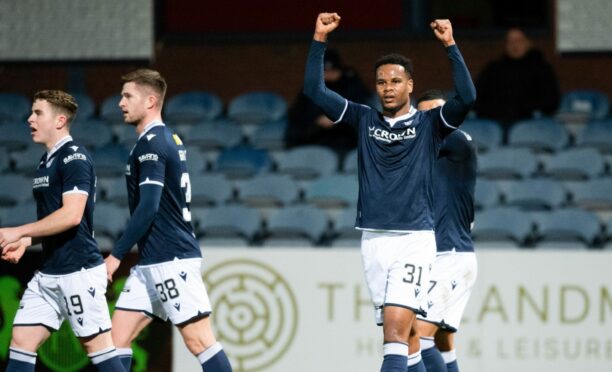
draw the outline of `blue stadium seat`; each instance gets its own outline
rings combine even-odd
[[[108,203],[98,203],[94,210],[94,230],[97,236],[103,235],[113,239],[118,239],[125,229],[129,216],[129,212],[128,208]]]
[[[193,212],[194,221],[196,222],[198,235],[202,235],[206,238],[242,238],[251,244],[261,231],[262,220],[258,210],[253,208],[237,205],[230,206],[221,206],[209,209],[194,209]]]
[[[95,111],[96,109],[95,104],[91,97],[85,93],[73,93],[69,93],[74,97],[78,105],[78,108],[76,118],[77,121],[87,120],[95,117]]]
[[[313,145],[294,148],[285,152],[284,156],[278,158],[278,172],[288,174],[297,179],[310,179],[326,175],[330,175],[337,171],[338,167],[338,156],[333,151],[326,147]]]
[[[356,248],[360,247],[362,231],[355,228],[356,216],[356,207],[349,207],[342,211],[333,221],[333,232],[334,238],[331,244],[333,247]]]
[[[224,204],[228,202],[232,199],[234,191],[232,183],[225,178],[222,174],[216,174],[196,175],[192,174],[190,178],[191,182],[191,190],[192,196],[191,203],[195,206],[202,205],[207,206]]]
[[[516,182],[509,187],[506,193],[506,205],[519,207],[525,210],[551,210],[565,205],[567,200],[567,192],[564,187],[560,182],[550,179],[527,179],[520,182]]]
[[[10,169],[10,161],[11,160],[7,149],[0,147],[0,173],[2,173]]]
[[[586,122],[590,120],[601,120],[607,116],[609,109],[609,98],[605,93],[595,90],[573,90],[563,94],[561,98],[560,106],[558,111],[559,117],[565,120]]]
[[[0,124],[0,133],[3,133],[0,137],[0,146],[10,150],[11,151],[22,150],[34,143],[32,141],[31,131],[28,123],[24,121],[20,122],[13,122]]]
[[[604,153],[612,153],[612,119],[590,122],[589,122],[578,135],[576,141],[576,146],[583,147],[589,147],[594,148]]]
[[[165,116],[170,123],[177,124],[194,124],[202,120],[211,121],[216,119],[222,114],[223,106],[221,99],[216,95],[210,92],[200,91],[191,91],[178,94],[170,98],[165,105]]]
[[[466,132],[471,136],[479,151],[488,151],[501,145],[503,138],[503,131],[501,126],[497,121],[485,119],[466,119],[460,127],[460,129]]]
[[[474,205],[475,209],[479,210],[484,209],[490,208],[496,206],[500,203],[501,196],[502,194],[495,181],[484,179],[478,178],[475,186]]]
[[[301,245],[306,242],[310,245],[316,245],[321,241],[326,231],[328,222],[326,215],[322,210],[309,206],[294,206],[281,209],[269,218],[266,231],[268,235],[263,244],[266,246],[273,245],[279,245],[277,243],[295,245]],[[276,242],[273,240],[281,240]]]
[[[109,145],[113,141],[113,136],[111,128],[105,121],[97,119],[78,119],[71,127],[71,134],[75,141],[79,142],[89,150],[91,150]]]
[[[232,148],[223,150],[219,155],[216,162],[213,167],[215,171],[225,174],[229,178],[247,178],[264,171],[268,171],[271,166],[271,161],[266,151],[258,149],[254,149],[244,146],[239,146]]]
[[[25,175],[30,176],[34,175],[42,157],[46,150],[44,147],[38,144],[32,144],[23,151],[14,152],[10,152],[10,156],[13,162],[15,172]]]
[[[1,176],[0,177],[0,205],[5,206],[14,206],[25,202],[33,198],[32,193],[32,179],[13,174],[6,174]]]
[[[590,148],[574,148],[556,154],[544,161],[544,168],[543,172],[548,176],[558,179],[569,180],[581,180],[593,178],[601,176],[605,171],[605,160],[597,150]]]
[[[283,120],[275,122],[267,123],[257,127],[250,139],[250,141],[255,148],[265,149],[270,151],[283,149],[285,143],[284,138],[285,131],[287,126],[287,122]]]
[[[606,226],[606,236],[605,238],[607,242],[608,240],[608,244],[605,245],[606,249],[612,249],[612,218],[610,218],[607,223]]]
[[[26,121],[31,111],[31,101],[24,95],[17,93],[0,93],[0,123],[19,122],[23,124],[27,124]]]
[[[123,123],[116,123],[111,126],[113,133],[117,140],[117,143],[122,146],[128,148],[132,148],[136,144],[138,137],[134,126]]]
[[[305,201],[318,207],[323,208],[332,208],[353,206],[357,204],[358,192],[358,181],[356,175],[346,175],[334,174],[336,175],[323,176],[309,184],[305,189]]]
[[[104,193],[104,200],[117,204],[125,208],[128,204],[128,198],[126,181],[124,177],[119,177],[119,176],[108,181],[105,188],[101,183]]]
[[[239,126],[228,120],[219,120],[221,121],[210,122],[194,125],[190,127],[185,137],[186,141],[191,145],[197,146],[204,150],[218,149],[235,147],[242,142],[242,132]]]
[[[583,208],[595,210],[612,210],[612,178],[603,178],[599,179],[595,179],[585,182],[576,183],[573,188],[573,204]]]
[[[514,124],[510,129],[508,142],[510,146],[517,147],[526,147],[538,152],[553,152],[558,151],[566,147],[569,143],[569,134],[567,130],[563,125],[551,118],[539,118],[520,121]]]
[[[342,168],[342,172],[351,174],[352,173],[357,173],[358,171],[358,154],[357,149],[354,149],[347,153],[343,161]]]
[[[528,244],[532,236],[533,228],[533,222],[528,213],[514,208],[493,208],[476,213],[474,225],[472,232],[473,239],[479,243],[488,242],[496,242],[511,241],[520,246]]]
[[[37,215],[37,207],[35,201],[30,201],[13,206],[4,210],[2,218],[2,227],[14,227],[33,222],[38,220]]]
[[[599,219],[596,214],[580,209],[568,208],[570,209],[560,209],[547,213],[537,215],[537,245],[541,247],[543,242],[552,242],[552,247],[559,243],[559,248],[567,246],[560,243],[581,244],[585,246],[590,246],[598,242],[601,237],[601,224]]]
[[[93,154],[95,168],[97,175],[101,177],[110,176],[117,176],[125,173],[127,162],[129,155],[129,151],[123,147],[113,145],[96,149]]]
[[[188,171],[192,176],[196,176],[206,171],[208,166],[208,159],[206,153],[201,151],[198,147],[188,145],[186,148],[187,152],[187,167]]]
[[[538,169],[538,163],[536,158],[528,149],[520,148],[500,148],[478,156],[478,167],[479,175],[486,178],[505,179],[509,179],[513,178],[517,179],[530,177],[536,173]]]
[[[228,106],[228,117],[242,124],[260,124],[268,122],[274,122],[278,121],[286,116],[287,108],[287,101],[281,96],[272,92],[261,91],[257,92],[244,93],[232,99]]]
[[[238,200],[247,205],[260,207],[269,206],[280,206],[292,204],[299,198],[299,188],[295,181],[288,175],[276,174],[262,174],[237,184],[238,194]]]
[[[111,124],[123,123],[123,113],[118,105],[122,97],[118,94],[107,97],[104,99],[101,105],[100,110],[100,117],[102,118]]]

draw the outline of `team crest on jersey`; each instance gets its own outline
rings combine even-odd
[[[157,135],[153,134],[148,134],[146,137],[148,141],[150,141]]]
[[[378,128],[373,126],[368,127],[369,131],[369,136],[377,140],[382,142],[389,143],[401,141],[414,138],[416,137],[416,127],[407,128],[400,133],[390,132],[382,128]]]
[[[177,145],[179,146],[183,145],[183,144],[180,138],[177,134],[173,134],[172,137]]]
[[[50,168],[52,164],[55,159],[56,158],[53,158],[49,160],[46,164],[46,168]]]

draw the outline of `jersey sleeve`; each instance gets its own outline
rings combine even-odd
[[[442,144],[439,153],[439,157],[444,157],[453,162],[460,162],[469,159],[471,155],[475,150],[472,144],[472,139],[470,135],[460,130],[457,130],[447,137]]]
[[[62,194],[67,194],[76,193],[88,195],[92,186],[93,172],[94,172],[92,162],[89,156],[85,151],[80,151],[77,147],[77,150],[71,151],[62,158],[57,160],[61,162]]]
[[[338,120],[338,122],[342,122],[347,124],[359,130],[359,124],[361,121],[360,119],[367,115],[370,111],[375,110],[370,107],[365,105],[349,101],[347,101],[347,106],[342,115]]]
[[[162,140],[161,139],[156,136],[149,139],[145,138],[137,147],[134,161],[137,163],[139,171],[139,178],[138,182],[140,187],[141,186],[149,184],[163,187],[165,178],[167,153]]]

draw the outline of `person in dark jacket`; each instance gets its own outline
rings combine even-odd
[[[315,105],[301,91],[289,111],[289,125],[285,134],[285,146],[289,148],[306,145],[322,145],[336,151],[340,156],[357,147],[357,135],[354,129],[348,125],[341,123],[335,124]],[[328,88],[354,102],[366,104],[371,97],[371,93],[366,87],[359,76],[351,69],[344,66],[338,53],[334,49],[326,50],[324,58],[324,79]]]
[[[533,47],[529,38],[521,29],[511,28],[506,32],[505,53],[500,59],[489,62],[476,81],[476,86],[478,98],[474,108],[478,116],[499,121],[506,130],[514,123],[519,120],[531,118],[534,114],[549,115],[556,113],[560,98],[559,83],[552,67],[544,58],[541,52]]]

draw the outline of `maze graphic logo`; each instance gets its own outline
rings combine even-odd
[[[204,278],[213,307],[213,319],[216,330],[216,335],[231,359],[234,370],[248,372],[264,370],[279,360],[289,348],[295,336],[298,322],[298,317],[296,301],[291,289],[283,277],[268,265],[248,259],[227,260],[205,271]]]

